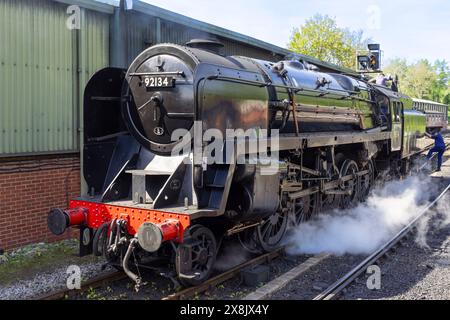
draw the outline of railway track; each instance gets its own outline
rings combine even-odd
[[[186,288],[178,292],[176,292],[162,298],[162,300],[179,300],[188,299],[207,291],[220,284],[237,276],[243,269],[265,263],[268,263],[282,255],[284,247],[281,247],[272,252],[264,254],[240,264],[226,271],[211,278],[202,284],[197,286]],[[117,271],[118,272],[113,272],[90,279],[82,284],[80,289],[74,290],[65,288],[47,293],[35,298],[35,300],[61,300],[72,295],[79,294],[87,291],[91,288],[95,289],[106,285],[109,283],[127,278],[125,273]]]
[[[365,272],[370,265],[372,265],[382,257],[398,243],[408,234],[412,231],[419,221],[423,217],[428,213],[430,209],[434,207],[439,200],[450,190],[450,184],[448,184],[441,193],[408,224],[403,228],[389,240],[381,246],[359,264],[317,296],[312,300],[330,300],[334,299],[361,274]]]
[[[75,290],[66,288],[50,292],[37,297],[33,300],[61,300],[74,294],[79,294],[87,291],[91,288],[97,288],[105,285],[109,283],[127,278],[126,274],[118,271],[114,271],[97,277],[92,278],[81,284],[81,288]]]
[[[422,217],[450,190],[450,184],[448,184],[440,194],[407,225],[388,241],[369,256],[363,261],[317,296],[312,300],[329,300],[334,299],[349,285],[360,275],[366,271],[369,266],[373,264],[383,256],[411,231]],[[162,298],[162,300],[179,300],[188,299],[205,292],[239,275],[243,269],[270,262],[275,259],[279,258],[284,252],[284,247],[281,247],[272,252],[264,254],[240,264],[222,273],[215,276],[198,286],[190,287],[169,295]],[[79,290],[75,290],[63,289],[45,294],[35,299],[38,300],[61,300],[72,294],[78,294],[86,291],[91,288],[97,288],[105,285],[108,283],[124,279],[127,277],[123,272],[113,272],[97,277],[84,282]],[[306,271],[329,256],[325,254],[315,256],[302,263],[289,272],[279,278],[272,280],[282,285],[290,282],[290,279]],[[274,292],[266,291],[263,289],[258,289],[263,293],[252,293],[243,299],[261,300],[268,297]],[[272,290],[273,291],[282,289],[279,287]]]
[[[243,269],[265,263],[267,263],[281,256],[281,255],[285,247],[281,247],[276,250],[272,252],[264,254],[236,266],[227,271],[216,276],[211,278],[202,284],[197,286],[187,288],[183,290],[167,296],[161,299],[164,300],[181,300],[190,298],[195,296],[198,294],[205,292],[222,283],[237,276]]]
[[[312,300],[328,300],[333,299],[346,287],[350,284],[371,265],[375,262],[393,247],[413,229],[416,224],[444,195],[450,188],[450,183],[439,196],[432,202],[412,221],[387,242],[353,269]],[[222,273],[215,276],[198,286],[190,287],[163,297],[162,300],[179,300],[188,299],[205,292],[239,275],[243,269],[266,263],[278,258],[283,254],[285,247],[281,247],[272,252],[264,254],[240,264]],[[124,279],[127,277],[123,272],[112,272],[101,276],[93,278],[83,283],[79,290],[62,289],[39,296],[36,300],[59,300],[71,295],[86,291],[91,288],[97,288],[105,285],[108,283]],[[273,282],[277,282],[279,287],[287,283],[293,278],[306,271],[329,256],[325,254],[315,256],[295,267],[291,274],[287,273],[284,279],[274,279]],[[264,293],[264,288],[260,289],[260,293],[257,294],[251,293],[243,299],[248,299],[257,300],[269,297],[274,291],[281,289],[276,287]]]
[[[330,300],[334,299],[361,274],[366,271],[368,267],[376,262],[413,230],[422,217],[426,215],[430,209],[434,207],[439,200],[450,190],[450,184],[448,184],[438,196],[425,208],[407,225],[382,246],[381,246],[363,261],[334,283],[328,287],[325,291],[316,296],[313,300]],[[448,150],[450,143],[446,143],[446,149]],[[424,169],[425,164],[420,167],[420,169]],[[436,154],[434,154],[431,159],[435,158]]]
[[[367,268],[372,265],[382,257],[404,238],[408,233],[412,231],[421,218],[425,216],[431,208],[433,208],[436,204],[450,189],[450,184],[448,184],[439,195],[418,214],[412,221],[360,263],[318,295],[313,298],[313,300],[330,300],[334,299],[348,286],[363,273],[366,272]],[[263,300],[268,299],[277,292],[281,290],[293,280],[299,277],[313,267],[317,265],[326,259],[332,256],[331,254],[323,253],[314,256],[259,288],[245,296],[242,300]]]
[[[382,257],[414,229],[419,220],[450,190],[450,184],[448,184],[441,193],[406,226],[388,241],[369,256],[363,261],[317,296],[312,300],[330,300],[334,299],[349,285],[372,265]],[[226,271],[211,278],[202,284],[197,286],[187,288],[169,295],[162,298],[162,300],[181,300],[188,299],[205,292],[237,276],[243,269],[265,263],[269,263],[273,260],[278,258],[284,253],[284,246],[272,252],[264,254],[240,264]],[[104,286],[109,283],[127,278],[126,274],[117,271],[96,277],[84,282],[79,290],[75,290],[63,289],[41,295],[35,300],[60,300],[75,294],[80,294],[80,292],[85,292],[91,288],[98,288]],[[328,257],[329,255],[325,254],[315,256],[302,263],[290,271],[278,278],[271,280],[282,286],[286,284],[293,278],[306,271]],[[244,299],[258,300],[268,298],[273,292],[260,287],[259,292],[249,294]],[[272,291],[277,291],[282,288],[276,286]],[[274,286],[269,283],[269,288]]]
[[[333,299],[358,277],[362,273],[366,271],[369,266],[373,264],[383,256],[409,233],[423,216],[443,197],[450,188],[449,183],[438,196],[422,211],[407,225],[388,241],[379,248],[363,261],[320,294],[316,296],[313,300],[328,300]],[[297,278],[316,265],[332,255],[324,253],[316,255],[266,284],[262,287],[252,292],[243,298],[245,300],[263,300],[269,298],[278,291],[282,290],[288,283]],[[446,143],[446,149],[450,147],[450,143]],[[425,167],[424,163],[419,170],[421,170]],[[436,157],[435,153],[432,158]]]

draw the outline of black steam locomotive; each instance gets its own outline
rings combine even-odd
[[[385,87],[373,85],[363,79],[342,74],[321,72],[313,65],[294,59],[276,63],[238,56],[220,55],[220,44],[213,41],[197,40],[186,45],[162,44],[148,48],[137,57],[128,69],[106,68],[95,74],[86,86],[84,101],[84,129],[83,168],[90,195],[70,201],[70,210],[52,209],[48,217],[48,226],[53,233],[61,234],[70,226],[80,227],[80,254],[103,255],[109,263],[123,269],[139,286],[142,281],[134,267],[175,265],[176,276],[183,285],[196,285],[210,277],[221,242],[230,237],[237,237],[244,248],[253,252],[272,251],[280,245],[289,225],[298,225],[321,211],[337,207],[346,208],[364,200],[373,185],[376,173],[388,170],[394,175],[408,173],[413,157],[431,143],[424,136],[427,125],[425,113],[412,109],[412,99]],[[256,151],[252,147],[255,143],[263,148]]]

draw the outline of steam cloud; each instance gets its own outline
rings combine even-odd
[[[436,193],[438,187],[436,182],[425,176],[414,176],[401,181],[392,181],[387,183],[381,188],[375,189],[366,201],[351,209],[345,210],[335,210],[320,215],[314,219],[297,227],[288,239],[288,246],[287,251],[291,254],[315,254],[325,252],[341,255],[346,253],[355,254],[368,254],[372,252],[394,235],[420,213],[429,202],[430,196]],[[448,198],[443,197],[436,210],[442,215],[438,228],[450,223]],[[419,224],[417,242],[426,246],[426,233],[429,227],[429,215]]]

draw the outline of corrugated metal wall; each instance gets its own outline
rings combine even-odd
[[[108,52],[109,24],[108,15],[82,10],[83,18],[81,31],[71,31],[66,26],[66,21],[69,16],[66,12],[67,6],[47,0],[0,0],[0,155],[4,156],[20,154],[62,152],[76,151],[79,147],[78,129],[79,125],[80,86],[84,86],[87,79],[98,68],[108,65]],[[76,72],[81,69],[80,77]],[[81,42],[86,44],[80,47]]]
[[[210,35],[208,33],[183,26],[173,22],[161,20],[161,42],[167,42],[180,44],[184,44],[190,40],[196,38],[206,38]]]
[[[78,43],[78,48],[77,52],[79,73],[78,86],[78,109],[79,114],[78,121],[79,121],[78,125],[80,129],[80,136],[83,137],[83,125],[84,121],[83,116],[83,99],[85,86],[92,75],[99,70],[109,65],[109,15],[104,14],[83,9],[82,11],[81,30],[79,31],[77,43]],[[82,148],[82,141],[79,142],[79,147]]]
[[[273,56],[271,52],[242,43],[209,34],[209,33],[184,26],[171,21],[160,19],[160,38],[157,34],[158,30],[157,22],[157,18],[137,12],[132,12],[127,15],[127,25],[128,63],[130,64],[138,54],[142,52],[147,46],[159,43],[169,43],[184,44],[190,40],[196,38],[216,38],[225,45],[224,52],[227,55],[240,55],[267,60],[276,61],[280,60],[281,56]]]
[[[47,153],[58,153],[79,151],[81,147],[80,135],[83,131],[83,117],[82,108],[84,87],[92,74],[102,68],[109,65],[109,39],[111,15],[81,8],[81,30],[70,30],[65,26],[69,16],[66,12],[68,5],[49,0],[0,0],[0,156]],[[127,59],[129,63],[148,46],[163,42],[183,44],[192,39],[211,37],[208,33],[165,20],[130,10],[127,21]],[[224,38],[218,39],[225,44],[225,54],[230,55],[241,55],[270,60],[278,60],[268,51]]]
[[[80,35],[80,68],[84,74],[88,79],[98,70],[109,65],[109,23],[110,19],[109,15],[88,10],[83,10],[83,16]],[[87,82],[81,83],[84,87]]]
[[[157,44],[156,18],[152,17],[139,13],[134,13],[129,15],[128,14],[127,25],[127,34],[128,64],[130,64],[134,60],[136,56],[142,52],[146,47]]]
[[[29,1],[25,0],[0,0],[0,128],[1,132],[0,145],[0,153],[25,153],[76,149],[74,131],[72,79],[73,68],[72,59],[73,46],[72,35],[65,25],[66,17],[64,7],[44,0]]]
[[[270,52],[259,48],[234,41],[227,39],[218,37],[220,38],[218,40],[224,44],[225,54],[228,55],[238,55],[250,57],[258,59],[273,61],[278,61],[284,57],[278,55],[274,55]]]
[[[190,40],[196,38],[215,38],[224,44],[224,54],[229,55],[239,55],[268,60],[275,60],[278,58],[273,56],[270,52],[242,43],[209,34],[206,32],[186,27],[176,23],[162,20],[161,23],[161,42],[168,42],[180,44],[184,44]]]

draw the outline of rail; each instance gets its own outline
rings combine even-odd
[[[81,289],[70,289],[66,288],[58,290],[43,294],[33,299],[34,300],[63,300],[68,296],[72,294],[78,294],[86,291],[90,288],[97,288],[102,286],[110,282],[121,280],[127,278],[127,277],[123,272],[115,271],[92,278],[81,284]]]
[[[416,216],[410,223],[400,230],[400,231],[384,244],[376,250],[369,256],[359,264],[346,274],[313,299],[314,300],[332,300],[341,292],[371,265],[381,258],[381,257],[393,247],[413,229],[418,222],[447,192],[450,188],[450,184],[448,184],[441,193]]]
[[[218,275],[197,286],[187,288],[183,290],[163,298],[162,300],[178,300],[187,299],[196,295],[204,292],[211,289],[216,286],[228,280],[233,278],[240,273],[240,271],[246,268],[261,264],[270,261],[279,257],[284,249],[284,247],[281,247],[276,250],[259,256],[255,258],[238,265],[225,272]]]

